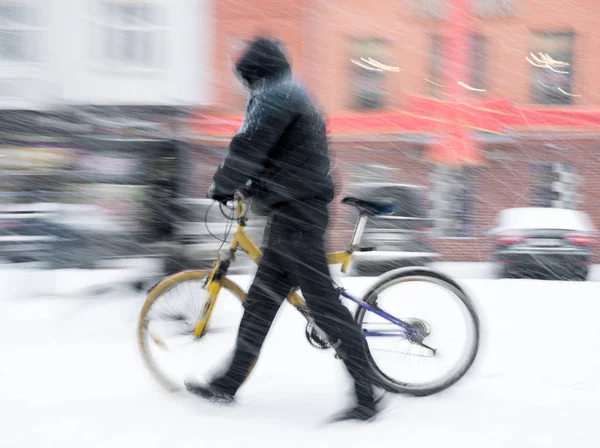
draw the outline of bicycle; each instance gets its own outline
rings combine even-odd
[[[353,317],[362,328],[367,344],[369,361],[375,377],[382,388],[391,392],[422,396],[430,395],[446,389],[462,378],[472,365],[478,352],[480,331],[478,315],[468,294],[453,280],[440,272],[424,267],[398,268],[380,276],[362,299],[349,294],[344,288],[338,287],[339,295],[358,305]],[[245,232],[249,204],[241,194],[236,193],[230,216],[223,213],[231,224],[236,221],[238,225],[231,242],[227,257],[222,258],[218,249],[213,269],[207,270],[187,270],[172,275],[160,281],[149,290],[138,321],[138,342],[144,363],[156,380],[167,390],[173,392],[182,389],[183,381],[173,380],[156,359],[176,351],[165,338],[170,336],[185,343],[179,351],[192,350],[195,345],[190,343],[204,341],[207,337],[218,297],[224,289],[243,303],[246,296],[244,290],[227,276],[229,268],[236,259],[236,252],[242,250],[258,265],[262,254],[259,248]],[[392,214],[395,209],[394,204],[383,201],[368,201],[349,196],[341,202],[358,208],[359,215],[348,250],[327,254],[329,265],[341,264],[341,271],[346,273],[355,252],[373,250],[359,246],[369,216]],[[419,304],[430,297],[417,289],[417,294],[393,293],[394,288],[400,285],[415,286],[419,283],[438,288],[454,300],[449,301],[445,299],[438,303],[429,317],[421,311],[414,311],[414,304],[404,302],[401,317],[388,312],[389,306],[383,307],[382,300],[388,296],[396,300],[420,297],[415,303]],[[305,337],[312,346],[319,349],[327,349],[336,345],[315,324],[306,305],[297,288],[293,288],[287,296],[288,302],[299,311],[306,320]],[[444,361],[453,360],[442,375],[434,376],[403,363],[398,374],[390,374],[390,368],[396,366],[398,361],[389,362],[383,357],[393,348],[403,347],[408,360],[416,359],[419,365],[427,367],[429,360]],[[191,286],[186,299],[196,292],[202,295],[202,299],[190,301],[179,309],[169,303],[168,295],[183,285]],[[444,312],[444,318],[459,313],[464,319],[463,325],[454,325],[447,332],[442,328],[446,323],[433,324],[440,311]],[[464,347],[454,351],[441,349],[436,344],[452,340],[460,332],[464,338]],[[384,343],[390,347],[382,349],[376,345]],[[198,356],[193,354],[189,358],[199,362]],[[421,317],[413,317],[413,311]]]

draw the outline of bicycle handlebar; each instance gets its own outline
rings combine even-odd
[[[244,192],[240,190],[235,190],[233,197],[233,201],[232,207],[235,212],[236,216],[229,216],[225,214],[221,208],[223,204],[220,205],[221,212],[224,216],[230,220],[239,220],[245,218],[249,210],[249,206],[244,208],[244,203],[249,202],[247,197]]]
[[[243,202],[245,200],[246,196],[241,190],[235,190],[233,198],[234,198],[234,201],[239,201]]]

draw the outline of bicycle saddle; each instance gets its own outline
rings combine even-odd
[[[357,197],[349,196],[342,199],[342,203],[356,207],[360,211],[370,215],[386,215],[393,214],[397,208],[395,202],[388,200],[368,200],[359,198]]]

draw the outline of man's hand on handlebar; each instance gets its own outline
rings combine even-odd
[[[229,202],[236,200],[236,201],[240,201],[244,200],[245,196],[244,192],[237,190],[232,194],[223,194],[216,192],[212,186],[207,195],[210,199],[212,199],[224,205],[225,205]]]
[[[226,205],[226,204],[234,199],[233,194],[225,194],[218,192],[217,191],[214,184],[213,182],[207,194],[207,197],[216,201],[224,205]]]
[[[215,194],[211,194],[213,195],[210,195],[210,198],[224,205],[233,200],[233,197],[229,196]]]

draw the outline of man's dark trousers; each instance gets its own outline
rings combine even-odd
[[[324,237],[328,222],[328,211],[326,202],[304,201],[279,208],[271,214],[266,234],[266,246],[253,283],[249,290],[243,316],[239,328],[234,356],[226,371],[212,382],[212,386],[232,394],[242,385],[257,361],[261,348],[278,310],[293,286],[299,286],[308,306],[309,311],[315,322],[330,338],[341,342],[336,350],[355,382],[356,397],[360,405],[373,406],[373,391],[371,383],[371,373],[364,346],[365,342],[360,328],[354,321],[350,312],[342,303],[330,277],[324,247]]]

